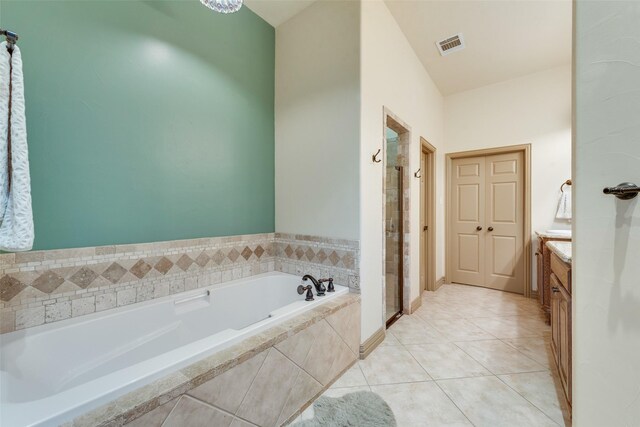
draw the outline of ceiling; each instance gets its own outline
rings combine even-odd
[[[444,96],[563,65],[570,64],[572,47],[572,0],[565,0],[427,1],[386,0],[387,6],[398,23],[414,50]],[[463,34],[466,48],[441,57],[435,43],[459,32]]]
[[[513,78],[558,66],[570,64],[572,45],[572,0],[385,0],[389,9],[425,68],[444,96]],[[245,0],[248,7],[276,27],[310,5],[315,0]],[[461,32],[467,47],[446,56],[440,56],[435,42]]]
[[[244,4],[255,13],[261,17],[267,22],[273,26],[276,27],[283,23],[316,1],[314,0],[244,0]]]

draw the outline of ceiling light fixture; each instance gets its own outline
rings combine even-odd
[[[215,11],[220,13],[227,14],[233,13],[239,11],[243,4],[243,0],[200,0],[202,4],[211,9]]]

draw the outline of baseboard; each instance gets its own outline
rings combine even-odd
[[[378,345],[384,341],[386,333],[385,327],[383,326],[364,342],[360,346],[359,356],[361,360],[366,358]]]
[[[443,276],[436,281],[435,286],[435,290],[438,290],[445,282],[445,277]]]
[[[530,296],[528,296],[532,299],[533,299],[537,300],[538,298],[538,291],[536,290],[531,290],[530,292]]]
[[[412,301],[411,306],[411,313],[414,313],[422,304],[422,300],[421,295]]]

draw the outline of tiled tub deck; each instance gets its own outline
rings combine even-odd
[[[225,350],[215,354],[115,400],[68,423],[64,427],[124,426],[139,427],[200,425],[241,427],[248,426],[284,426],[293,420],[356,361],[360,342],[360,297],[353,292],[326,302]]]

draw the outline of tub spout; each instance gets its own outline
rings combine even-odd
[[[317,295],[320,296],[324,296],[326,290],[325,286],[312,276],[308,274],[303,276],[302,281],[306,281],[305,282],[309,279],[313,284],[316,290]]]

